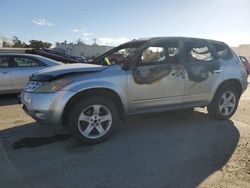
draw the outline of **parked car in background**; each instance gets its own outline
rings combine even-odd
[[[46,124],[67,126],[69,131],[77,141],[87,143],[98,143],[107,139],[114,131],[120,119],[124,119],[128,115],[138,114],[180,109],[187,109],[197,107],[207,107],[210,116],[219,119],[228,119],[234,114],[237,108],[240,97],[247,87],[247,76],[245,71],[242,67],[239,59],[225,43],[211,40],[189,38],[173,37],[151,38],[150,39],[136,40],[121,45],[105,53],[93,61],[97,65],[85,64],[79,64],[63,65],[40,71],[32,76],[21,95],[21,99],[25,112],[38,121]],[[119,64],[103,66],[106,58],[120,51],[125,51],[124,57]]]
[[[32,74],[42,69],[58,65],[61,65],[62,63],[55,61],[51,59],[36,55],[11,53],[7,54],[1,53],[0,56],[0,94],[19,93],[21,92],[29,78]]]
[[[249,76],[250,73],[250,63],[245,56],[239,56],[240,59],[245,68],[246,71]]]
[[[31,50],[26,50],[25,53],[38,55],[42,56],[58,61],[68,64],[69,63],[85,63],[86,61],[86,59],[82,57],[78,57],[69,55],[59,52],[56,51],[43,48],[35,48]]]
[[[124,54],[120,53],[116,53],[109,55],[109,57],[108,58],[111,64],[118,64],[122,63],[122,61],[124,58]]]

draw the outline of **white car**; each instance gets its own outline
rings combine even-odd
[[[34,73],[42,69],[58,65],[61,65],[62,63],[55,61],[51,59],[36,55],[26,54],[8,53],[10,54],[3,53],[1,54],[0,55],[0,94],[20,93],[24,87],[30,76]]]

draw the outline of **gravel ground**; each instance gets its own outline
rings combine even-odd
[[[106,142],[98,145],[91,146],[79,145],[72,140],[66,132],[36,125],[34,121],[23,113],[14,96],[1,96],[0,103],[0,187],[61,187],[101,187],[105,188],[114,187],[219,187],[250,187],[250,87],[242,97],[237,112],[230,121],[219,121],[210,119],[205,109],[197,109],[192,113],[165,113],[132,117],[125,123],[120,125],[114,136]]]

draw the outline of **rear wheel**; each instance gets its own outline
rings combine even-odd
[[[115,105],[112,100],[102,97],[94,96],[92,97],[86,97],[85,99],[74,105],[70,111],[68,122],[68,128],[74,139],[81,143],[94,144],[102,142],[109,138],[113,133],[118,122],[118,118],[117,111]]]
[[[222,119],[228,119],[233,116],[236,110],[237,110],[239,99],[239,94],[236,89],[229,86],[227,88],[225,87],[221,88],[216,94],[212,102],[208,107],[208,111],[210,115],[211,116],[215,118]]]

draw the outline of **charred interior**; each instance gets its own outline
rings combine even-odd
[[[134,78],[137,84],[150,84],[163,78],[164,77],[171,75],[172,76],[178,76],[182,74],[176,74],[176,72],[181,73],[180,49],[178,42],[168,41],[162,41],[157,44],[151,45],[142,51],[139,55],[137,59],[137,65],[134,71]]]
[[[178,40],[163,40],[159,42],[155,43],[154,42],[145,49],[142,50],[137,59],[133,74],[134,79],[136,83],[141,84],[150,84],[163,78],[169,76],[185,79],[185,75],[187,75],[187,79],[194,82],[201,82],[207,80],[210,76],[214,74],[214,71],[220,69],[221,65],[221,59],[227,59],[233,56],[227,46],[222,43],[216,43],[216,42],[209,44],[209,42],[205,40],[193,39],[184,39],[180,44]]]

